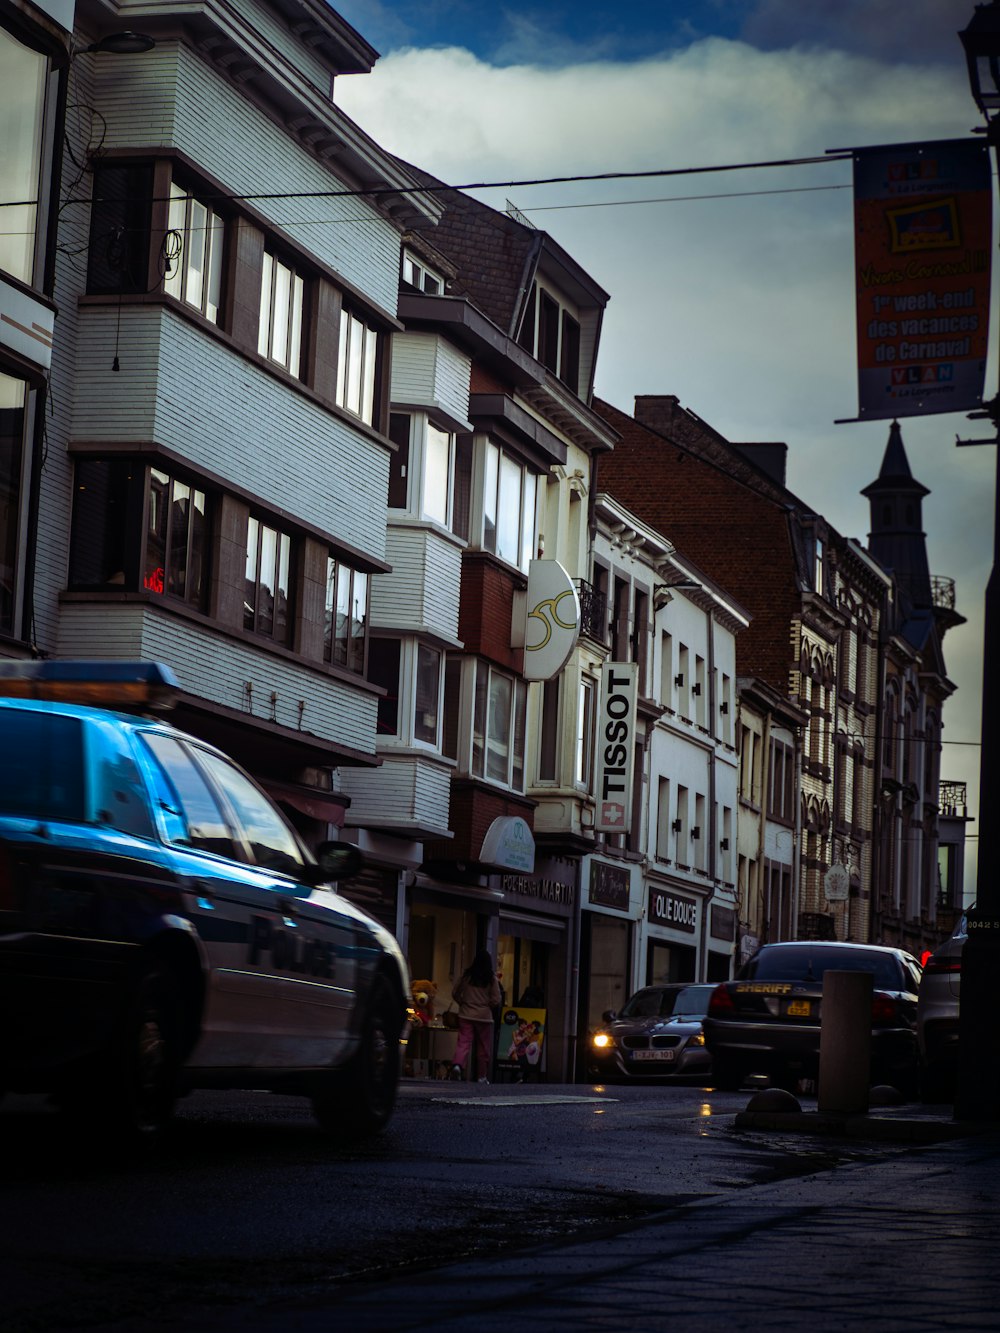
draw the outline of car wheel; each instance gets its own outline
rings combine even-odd
[[[313,1094],[312,1104],[315,1117],[323,1130],[335,1135],[351,1138],[365,1138],[381,1132],[389,1121],[395,1104],[399,1075],[399,1055],[400,1007],[387,980],[378,975],[374,981],[362,1027],[360,1048],[347,1067],[328,1085]]]
[[[742,1085],[745,1077],[744,1069],[736,1063],[723,1057],[714,1056],[712,1068],[711,1081],[717,1089],[725,1091],[738,1091]]]
[[[175,973],[165,965],[157,963],[141,974],[128,1001],[118,1035],[90,1077],[63,1090],[57,1101],[60,1107],[79,1121],[88,1133],[117,1150],[144,1149],[156,1144],[171,1121],[178,1092],[178,1076],[181,1064],[181,985]]]

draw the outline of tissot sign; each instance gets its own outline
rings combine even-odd
[[[595,827],[598,832],[624,832],[631,826],[633,760],[635,747],[638,666],[634,663],[604,663],[597,734],[597,778],[596,785],[597,807]]]

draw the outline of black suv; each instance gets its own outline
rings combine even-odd
[[[865,944],[796,941],[767,944],[739,970],[736,979],[720,984],[713,993],[703,1025],[717,1087],[736,1089],[751,1074],[764,1074],[779,1086],[793,1087],[799,1078],[815,1078],[818,1073],[824,972],[829,971],[871,972],[873,984],[872,1013],[871,1074],[873,1083],[890,1083],[909,1095],[916,1090],[918,1065],[916,1026],[917,1000],[921,969],[915,957],[899,949]]]

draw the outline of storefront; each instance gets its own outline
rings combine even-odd
[[[698,981],[698,948],[704,903],[693,895],[661,882],[651,881],[647,884],[644,960],[645,964],[644,984]]]
[[[591,1032],[601,1023],[604,1011],[619,1010],[636,987],[635,947],[638,939],[641,904],[638,866],[603,860],[591,855],[584,860],[583,874],[586,887],[581,918],[578,1020],[578,1073],[584,1077],[587,1043]]]
[[[533,874],[504,873],[490,879],[503,896],[499,914],[497,954],[498,972],[506,997],[498,1038],[498,1075],[562,1082],[571,1077],[573,1016],[575,1011],[572,975],[577,946],[576,932],[579,862],[572,858],[539,857]],[[526,1043],[527,1055],[518,1049],[527,1029],[532,1040]]]

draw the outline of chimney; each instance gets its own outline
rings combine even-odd
[[[634,414],[636,421],[654,431],[665,434],[669,434],[676,417],[681,411],[678,397],[674,395],[635,395]]]

